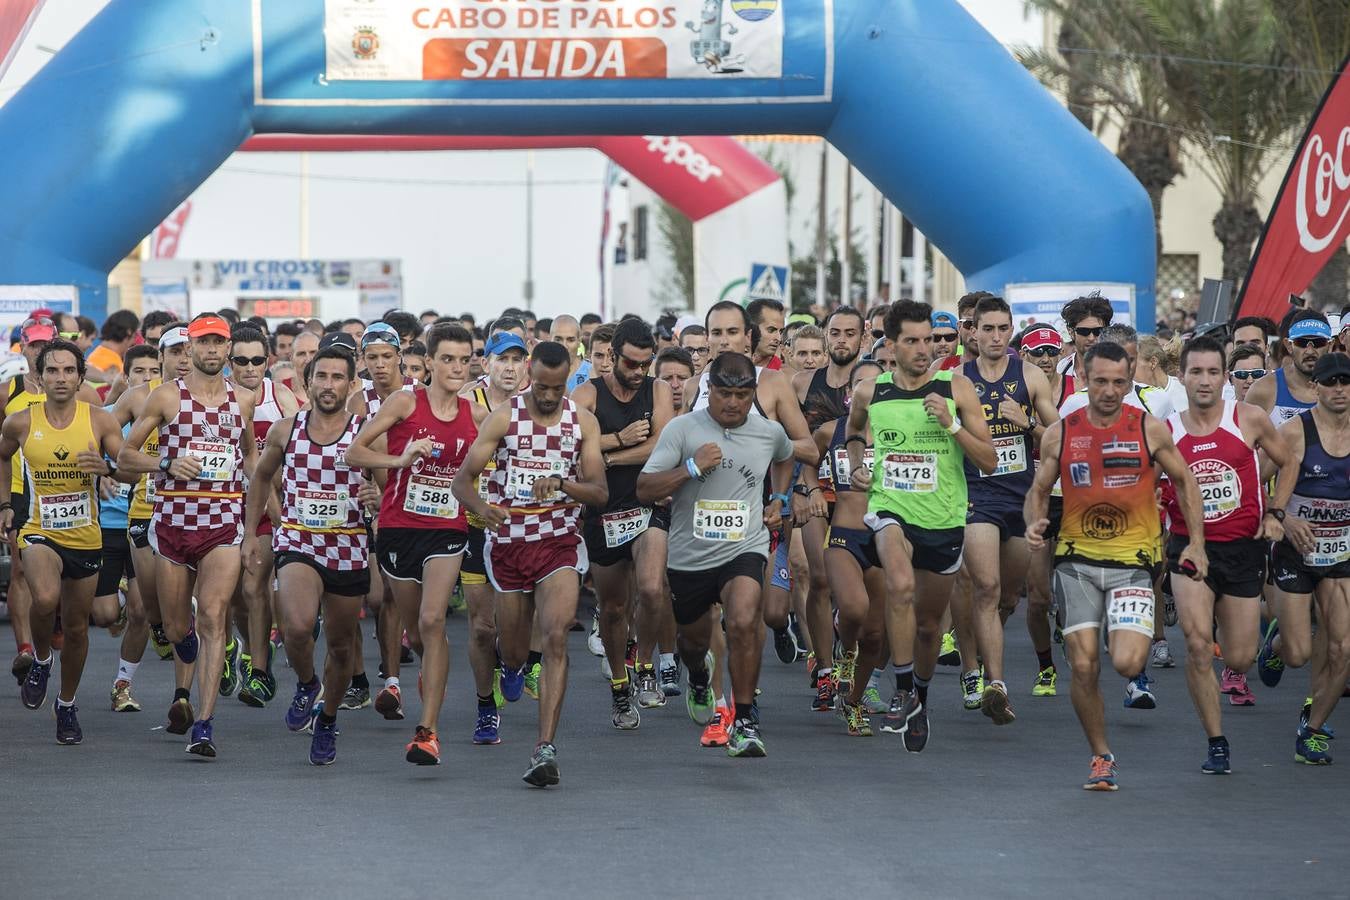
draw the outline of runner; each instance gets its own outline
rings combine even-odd
[[[1232,350],[1228,357],[1229,383],[1232,399],[1249,402],[1247,396],[1252,386],[1267,375],[1265,352],[1249,345],[1239,345]]]
[[[329,765],[336,760],[336,708],[326,709],[322,697],[343,695],[358,664],[354,654],[361,602],[369,590],[368,533],[357,501],[363,481],[360,471],[347,466],[343,460],[360,427],[361,418],[346,412],[347,398],[356,381],[356,366],[351,354],[333,346],[317,353],[305,376],[312,406],[270,426],[247,494],[244,549],[245,564],[261,568],[273,554],[262,554],[264,538],[273,546],[281,595],[286,596],[282,623],[288,660],[297,677],[297,690],[284,718],[290,731],[313,730],[309,759],[312,765]],[[280,471],[282,480],[280,515],[274,533],[268,535],[257,528],[273,498],[272,481]],[[328,652],[322,684],[314,667],[314,628],[322,606]]]
[[[1314,662],[1310,679],[1311,698],[1304,703],[1295,749],[1295,761],[1314,765],[1331,763],[1331,730],[1325,724],[1341,696],[1350,673],[1350,548],[1350,448],[1350,355],[1332,352],[1319,359],[1311,376],[1317,392],[1317,404],[1281,426],[1280,433],[1299,465],[1295,474],[1291,467],[1282,469],[1271,501],[1272,509],[1284,509],[1284,539],[1273,546],[1272,567],[1282,600],[1279,618],[1285,665],[1300,665],[1308,659],[1290,637],[1309,633],[1313,603],[1325,651]],[[1268,656],[1276,628],[1273,622],[1262,644],[1262,656]]]
[[[730,757],[763,757],[765,750],[754,700],[762,653],[762,583],[769,547],[769,535],[790,505],[794,445],[780,424],[751,414],[757,391],[756,370],[748,356],[725,352],[714,359],[708,370],[710,386],[707,408],[676,419],[667,426],[637,482],[638,500],[649,503],[673,495],[668,579],[670,583],[680,654],[689,672],[687,711],[698,725],[708,725],[716,711],[716,698],[705,661],[716,619],[710,610],[719,602],[724,608],[735,711],[726,749]],[[772,495],[765,505],[761,472],[772,472]]]
[[[1082,390],[1085,384],[1083,362],[1087,350],[1094,346],[1107,326],[1112,322],[1114,311],[1110,301],[1095,293],[1069,300],[1060,311],[1074,351],[1061,357],[1057,369],[1064,377],[1064,395],[1071,395]]]
[[[1015,720],[1004,678],[1004,623],[1016,607],[1026,579],[1029,563],[1022,509],[1034,476],[1033,449],[1048,425],[1059,419],[1051,390],[1041,370],[1007,354],[1013,331],[1011,310],[1001,297],[981,298],[973,312],[978,358],[965,364],[962,371],[974,386],[999,462],[993,473],[983,473],[967,459],[965,467],[968,501],[965,531],[965,566],[971,581],[976,642],[983,662],[985,683],[979,708],[997,725],[1006,725]]]
[[[1210,563],[1209,576],[1201,583],[1181,576],[1178,559],[1189,542],[1189,532],[1170,481],[1164,488],[1169,536],[1167,550],[1172,586],[1187,647],[1186,682],[1209,742],[1208,755],[1200,770],[1208,774],[1227,774],[1231,768],[1229,743],[1223,735],[1219,703],[1220,685],[1214,677],[1212,656],[1216,620],[1224,654],[1225,672],[1244,673],[1253,663],[1259,638],[1260,598],[1266,575],[1266,543],[1283,537],[1283,509],[1266,508],[1257,455],[1258,449],[1283,471],[1287,483],[1297,478],[1298,461],[1293,458],[1264,411],[1249,404],[1222,399],[1225,371],[1222,345],[1211,337],[1194,338],[1182,350],[1180,363],[1188,408],[1167,421],[1179,452],[1196,479],[1203,504],[1205,551]],[[1231,681],[1221,686],[1229,694]]]
[[[679,347],[687,352],[690,356],[694,366],[694,375],[701,375],[710,359],[711,351],[706,327],[697,323],[684,327],[679,336]]]
[[[433,380],[427,390],[397,391],[386,398],[373,418],[366,421],[345,455],[347,464],[354,468],[391,470],[380,508],[376,548],[380,566],[391,587],[399,611],[392,623],[396,634],[406,622],[413,649],[422,660],[419,681],[423,709],[412,741],[405,746],[407,761],[418,765],[437,765],[441,761],[437,724],[447,685],[449,649],[445,631],[446,604],[456,582],[467,538],[467,526],[459,503],[450,494],[450,484],[478,433],[477,424],[488,412],[456,394],[466,381],[473,337],[458,324],[434,325],[426,335]],[[388,675],[375,707],[387,719],[403,719],[397,653],[386,659]],[[387,452],[376,451],[374,444],[387,434]]]
[[[786,313],[785,307],[780,301],[762,298],[750,302],[745,308],[751,324],[752,357],[755,361],[756,366],[772,370],[782,369],[782,361],[779,356]]]
[[[1330,325],[1323,313],[1310,309],[1298,309],[1283,326],[1281,334],[1287,357],[1281,365],[1251,386],[1246,401],[1266,410],[1277,427],[1316,405],[1319,393],[1312,375],[1319,360],[1329,352],[1332,336]]]
[[[1064,495],[1063,519],[1057,543],[1054,591],[1065,616],[1064,636],[1072,669],[1071,692],[1074,708],[1094,756],[1085,790],[1116,791],[1116,761],[1107,741],[1099,673],[1100,631],[1105,625],[1112,664],[1120,675],[1135,679],[1147,664],[1154,625],[1153,571],[1160,561],[1161,523],[1157,513],[1155,463],[1175,485],[1190,542],[1178,555],[1178,568],[1199,582],[1209,574],[1203,540],[1203,509],[1197,482],[1173,443],[1166,425],[1123,399],[1133,392],[1131,369],[1123,347],[1099,342],[1084,354],[1088,408],[1067,414],[1048,429],[1041,442],[1041,464],[1024,506],[1028,547],[1035,553],[1044,548],[1049,495],[1058,476]]]
[[[149,539],[157,555],[156,584],[165,631],[182,663],[191,664],[203,657],[195,669],[202,702],[196,717],[190,702],[190,683],[177,689],[169,713],[170,730],[175,733],[192,721],[188,753],[215,759],[213,715],[223,668],[229,604],[240,576],[244,476],[252,471],[257,447],[252,438],[253,396],[237,393],[221,374],[230,352],[230,326],[218,316],[203,313],[188,325],[193,370],[184,378],[155,387],[134,424],[117,463],[132,474],[158,473]],[[155,429],[159,431],[159,458],[140,450]],[[195,620],[192,607],[194,596],[197,603]]]
[[[887,587],[886,627],[898,686],[887,717],[892,729],[902,734],[907,752],[922,752],[929,738],[928,691],[939,653],[942,619],[947,607],[954,576],[961,566],[967,492],[963,461],[968,457],[984,473],[994,473],[998,461],[973,384],[965,376],[952,370],[931,372],[931,306],[903,300],[892,305],[885,319],[886,344],[894,348],[898,370],[857,385],[850,408],[845,440],[852,486],[870,492],[866,524],[876,533],[874,539]],[[874,438],[874,468],[863,466],[863,449],[869,429]]]
[[[588,565],[578,525],[582,504],[604,508],[608,497],[597,419],[564,395],[570,361],[564,347],[552,341],[536,344],[529,367],[530,390],[491,412],[453,483],[454,497],[488,525],[485,559],[488,577],[497,593],[497,619],[502,669],[520,673],[527,661],[532,622],[537,618],[542,635],[542,675],[539,693],[539,738],[523,780],[538,788],[559,783],[554,740],[566,687],[568,669],[567,634],[575,619],[581,574]],[[490,458],[496,462],[485,502],[474,486]]]
[[[61,687],[53,708],[57,723],[57,743],[69,745],[82,743],[83,735],[74,703],[88,651],[88,629],[101,555],[96,476],[113,476],[127,481],[108,460],[121,452],[122,435],[110,413],[75,398],[85,377],[85,361],[77,346],[67,341],[52,338],[36,358],[45,400],[7,417],[0,429],[0,526],[9,531],[16,519],[9,488],[13,456],[23,448],[27,517],[16,537],[32,602],[30,620],[36,653],[21,688],[21,699],[28,709],[39,709],[45,700],[52,667],[52,632],[57,614],[62,615],[64,634],[61,656]]]

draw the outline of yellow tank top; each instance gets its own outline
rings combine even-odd
[[[134,487],[128,511],[128,520],[149,519],[153,514],[155,480],[152,475],[143,475]],[[159,428],[151,431],[141,449],[147,455],[159,457]],[[159,379],[153,379],[148,384],[147,398],[163,382]]]
[[[43,394],[31,392],[23,388],[23,377],[18,377],[11,382],[10,395],[6,402],[4,409],[5,415],[9,416],[35,405],[43,402],[45,398]],[[24,485],[25,464],[21,448],[12,461],[11,493],[16,495],[25,489]],[[14,392],[15,387],[21,388],[18,392]]]
[[[23,445],[26,464],[28,518],[19,536],[21,541],[27,536],[40,534],[68,549],[83,550],[100,550],[103,543],[98,515],[99,501],[96,492],[96,476],[78,470],[77,454],[95,442],[89,403],[76,401],[75,415],[70,425],[62,429],[55,428],[46,417],[44,402],[30,407],[31,420],[28,435]]]

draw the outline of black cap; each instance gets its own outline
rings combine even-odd
[[[335,345],[341,346],[350,350],[355,354],[357,350],[357,343],[355,338],[346,332],[332,332],[321,337],[318,350],[322,350]]]
[[[1350,356],[1345,353],[1337,352],[1326,354],[1318,360],[1313,372],[1312,380],[1319,383],[1334,376],[1341,375],[1350,376]]]

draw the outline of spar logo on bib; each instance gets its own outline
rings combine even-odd
[[[1193,462],[1190,467],[1201,492],[1205,522],[1213,522],[1222,520],[1237,510],[1242,503],[1241,486],[1237,472],[1228,464],[1220,460],[1206,459]]]

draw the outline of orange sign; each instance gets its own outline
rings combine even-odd
[[[470,39],[442,38],[428,41],[423,50],[423,80],[581,78],[601,79],[616,78],[667,78],[666,47],[662,41],[652,38],[613,39],[591,38],[514,38]]]

